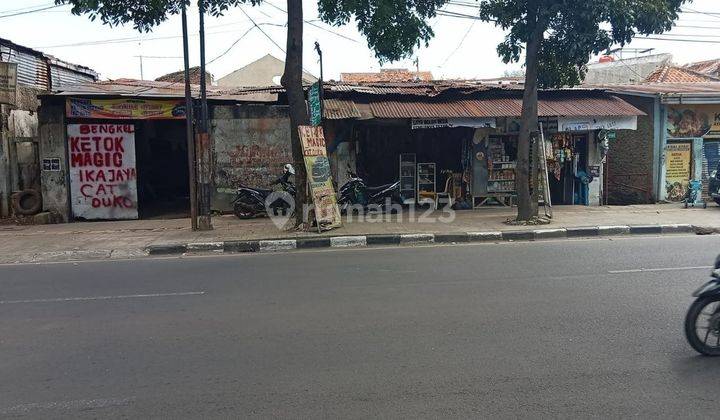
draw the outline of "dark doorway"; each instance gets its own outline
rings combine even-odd
[[[141,219],[164,218],[176,218],[189,217],[189,178],[187,158],[187,145],[184,121],[164,120],[154,120],[152,121],[137,121],[136,126],[136,157],[137,161],[139,214]]]

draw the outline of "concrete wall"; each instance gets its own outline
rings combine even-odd
[[[36,188],[38,183],[39,168],[35,153],[35,147],[34,142],[37,137],[38,124],[37,111],[40,104],[37,95],[42,92],[38,89],[21,86],[17,87],[16,106],[0,105],[0,217],[8,217],[11,212],[9,197],[13,192],[26,188]],[[22,138],[28,142],[16,143],[16,138]]]
[[[648,115],[638,117],[637,130],[617,130],[617,139],[610,141],[609,150],[607,158],[607,174],[608,204],[615,205],[640,204],[656,202],[656,198],[653,186],[653,164],[655,149],[655,117],[654,98],[649,98],[633,96],[622,96],[620,97]]]
[[[224,105],[211,107],[211,134],[214,144],[215,174],[215,185],[216,189],[213,200],[213,210],[231,211],[230,202],[238,185],[269,188],[270,183],[281,176],[284,164],[292,163],[292,157],[288,108],[283,106],[247,104],[249,105]]]
[[[64,121],[64,107],[62,103],[54,104],[45,102],[39,111],[39,141],[40,159],[60,158],[60,171],[50,171],[42,170],[41,175],[41,188],[43,200],[43,210],[56,214],[59,220],[65,222],[69,221],[68,180],[66,131]]]

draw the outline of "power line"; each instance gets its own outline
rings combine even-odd
[[[720,44],[720,41],[704,40],[690,39],[668,38],[664,38],[654,37],[646,36],[648,37],[636,38],[637,39],[642,39],[662,41],[682,42],[699,43]]]
[[[440,66],[444,66],[447,62],[461,47],[468,36],[472,30],[474,26],[477,21],[473,20],[475,21],[472,21],[467,30],[460,41],[456,47],[445,59]]]
[[[682,28],[701,29],[713,29],[715,30],[720,29],[720,26],[704,26],[684,25],[675,25],[676,28]]]
[[[348,40],[352,42],[358,43],[359,41],[350,37],[344,35],[335,31],[329,29],[316,24],[311,20],[302,20],[309,25],[337,36],[344,39]],[[287,11],[273,4],[266,0],[264,3],[286,14],[287,14]]]
[[[181,35],[169,35],[167,36],[161,36],[144,38],[140,37],[129,37],[109,39],[93,41],[85,41],[73,43],[32,47],[36,49],[41,49],[88,46],[129,43],[140,41],[152,41],[183,38]],[[236,30],[226,30],[222,31],[207,32],[206,35],[212,35],[228,33],[236,33]],[[209,26],[206,28],[213,28],[238,24],[244,22],[237,22],[226,24]],[[285,27],[283,25],[261,22],[256,25],[263,26],[274,26]],[[196,37],[199,34],[192,33],[188,36]]]
[[[685,9],[681,9],[681,13],[698,14],[700,14],[713,17],[720,18],[720,12],[712,12],[696,10],[695,9],[683,8]]]
[[[0,15],[3,14],[11,13],[21,11],[38,8],[39,7],[43,7],[52,5],[55,3],[44,3],[42,4],[36,4],[31,6],[27,6],[19,8],[0,11]]]
[[[210,65],[211,64],[219,59],[224,56],[233,48],[247,35],[254,29],[258,26],[252,26],[227,48],[224,52],[207,62],[206,65]]]
[[[279,49],[286,55],[286,51],[264,31],[258,25],[242,7],[238,7],[245,16],[253,23],[254,27],[257,27],[264,36],[269,40]]]
[[[64,4],[59,4],[61,5],[56,5],[48,6],[36,9],[28,10],[4,15],[0,15],[0,19],[17,16],[29,14],[43,11],[59,7],[64,6]]]

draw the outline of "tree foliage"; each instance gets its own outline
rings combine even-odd
[[[169,16],[176,15],[181,13],[183,2],[187,7],[191,0],[55,0],[55,4],[72,4],[72,13],[77,15],[86,14],[93,21],[99,18],[104,24],[115,26],[132,23],[135,29],[144,32],[150,31],[154,27],[165,21]],[[212,16],[220,16],[232,7],[244,4],[255,5],[261,3],[261,0],[204,0],[205,11]]]
[[[598,54],[616,44],[625,45],[637,35],[657,34],[671,29],[681,7],[687,0],[483,0],[479,3],[481,19],[494,22],[509,33],[496,50],[505,63],[518,62],[525,45],[536,30],[543,35],[538,57],[538,81],[543,87],[574,85],[579,84],[584,77],[587,63],[591,54]]]
[[[345,25],[352,19],[356,21],[359,31],[366,37],[369,46],[375,53],[380,62],[395,61],[412,56],[416,47],[423,44],[427,46],[434,33],[426,20],[435,16],[437,10],[449,0],[318,0],[319,17],[325,22],[338,26]]]

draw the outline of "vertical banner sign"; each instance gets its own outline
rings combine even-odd
[[[16,105],[16,99],[17,95],[16,91],[17,87],[17,64],[14,63],[0,62],[0,104]]]
[[[691,167],[692,143],[671,143],[666,146],[666,199],[669,201],[682,201],[685,197],[691,176]]]
[[[326,154],[326,146],[322,127],[299,126],[298,130],[301,141],[307,177],[314,206],[315,215],[319,230],[327,230],[341,226],[341,219],[331,175],[329,161]]]
[[[68,124],[68,141],[72,210],[75,217],[86,219],[102,219],[113,220],[138,218],[137,181],[134,124]]]
[[[311,126],[317,126],[321,125],[322,121],[322,111],[320,89],[320,82],[315,82],[317,83],[312,84],[309,90],[308,97],[310,116]]]

